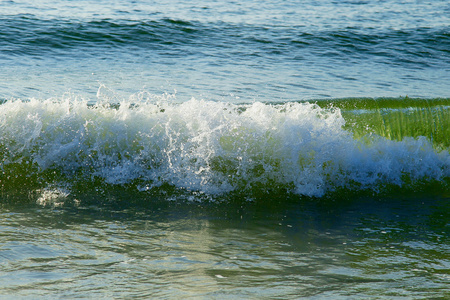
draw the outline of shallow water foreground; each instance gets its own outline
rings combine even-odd
[[[149,199],[143,194],[126,194],[116,191],[102,197],[109,201],[82,200],[78,203],[48,206],[1,197],[0,297],[47,298],[129,298],[133,297],[174,299],[179,298],[249,298],[270,299],[324,298],[431,299],[450,297],[450,213],[449,198],[442,195],[436,197],[419,195],[388,196],[357,196],[347,200],[302,199],[297,196],[278,198],[274,195],[252,201],[198,202]]]

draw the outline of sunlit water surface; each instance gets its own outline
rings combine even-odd
[[[344,299],[349,297],[397,299],[444,298],[450,296],[449,281],[449,199],[409,196],[390,198],[362,197],[337,205],[333,200],[319,201],[292,199],[260,199],[256,202],[222,203],[169,202],[152,199],[136,199],[133,205],[118,205],[114,202],[87,206],[45,207],[29,204],[6,206],[1,209],[0,290],[2,296],[39,298],[58,297],[90,297],[118,298],[127,297],[172,298],[268,298],[293,299],[302,297]],[[117,192],[115,201],[124,201]]]

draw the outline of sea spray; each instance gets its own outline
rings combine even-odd
[[[234,192],[247,193],[257,190],[283,189],[301,195],[319,197],[337,188],[378,191],[387,185],[404,186],[426,181],[446,182],[450,174],[450,157],[447,149],[436,148],[427,136],[406,136],[400,140],[390,139],[374,133],[356,136],[343,115],[349,115],[348,110],[306,102],[299,103],[266,104],[258,102],[242,105],[193,99],[187,102],[174,104],[170,101],[123,101],[113,105],[106,101],[92,106],[86,101],[68,97],[62,100],[49,100],[7,101],[0,106],[0,163],[2,188],[15,184],[11,176],[30,178],[52,178],[47,174],[58,174],[57,178],[67,183],[80,182],[101,182],[112,185],[132,185],[143,192],[166,185],[182,190],[212,195]]]

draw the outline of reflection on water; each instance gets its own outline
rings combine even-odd
[[[360,296],[389,298],[396,297],[444,297],[450,295],[449,226],[450,207],[448,199],[408,195],[403,197],[378,199],[362,197],[342,204],[331,200],[291,199],[260,199],[253,202],[209,203],[163,201],[152,199],[134,199],[132,206],[120,201],[93,205],[83,202],[77,206],[48,208],[32,204],[13,205],[5,203],[1,209],[0,296],[65,297],[130,297],[141,296],[165,298],[193,297],[198,298],[258,298],[337,297]]]

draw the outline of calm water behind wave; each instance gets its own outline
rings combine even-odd
[[[192,97],[239,102],[264,101],[292,101],[308,99],[368,96],[374,97],[387,96],[446,97],[449,93],[449,6],[446,1],[420,2],[375,1],[311,2],[305,1],[258,3],[253,1],[200,3],[179,2],[155,3],[121,1],[114,4],[98,2],[63,2],[39,1],[35,2],[4,2],[0,20],[1,36],[0,43],[3,82],[8,82],[0,90],[1,97],[42,98],[57,96],[69,91],[95,101],[95,94],[100,84],[104,84],[124,98],[143,90],[158,94],[177,91],[178,100],[185,101]]]

